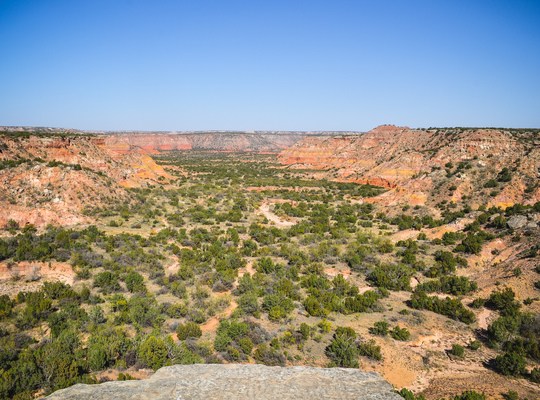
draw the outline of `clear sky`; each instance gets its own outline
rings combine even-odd
[[[477,1],[473,0],[351,0],[260,0],[195,0],[189,1],[129,0],[0,0],[0,125],[29,125],[111,130],[197,130],[201,129],[276,130],[366,130],[383,123],[420,127],[439,126],[477,126],[540,127],[540,0]]]

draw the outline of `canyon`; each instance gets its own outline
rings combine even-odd
[[[540,140],[537,131],[487,128],[444,128],[414,129],[383,124],[364,134],[357,132],[90,132],[49,128],[0,128],[7,133],[0,138],[0,160],[18,160],[19,166],[0,171],[1,204],[0,225],[4,225],[10,218],[22,224],[29,222],[43,226],[52,221],[58,221],[70,225],[87,221],[81,212],[86,206],[104,204],[105,198],[126,201],[126,189],[162,182],[171,176],[149,156],[174,151],[195,151],[276,154],[280,163],[287,169],[312,170],[313,177],[345,182],[376,185],[386,188],[387,192],[372,200],[390,208],[398,209],[405,205],[426,207],[431,213],[438,214],[435,205],[442,201],[465,202],[475,208],[482,204],[504,208],[517,203],[532,204],[540,200]],[[509,184],[497,190],[487,189],[505,167],[511,171]]]
[[[539,129],[443,128],[416,129],[384,125],[367,132],[93,132],[46,128],[0,128],[0,147],[0,398],[49,395],[53,398],[210,398],[228,393],[246,393],[247,398],[286,398],[291,393],[298,398],[396,398],[395,390],[407,388],[430,399],[451,398],[471,389],[497,400],[513,389],[523,398],[534,398],[539,392],[539,311],[540,148]],[[501,357],[521,357],[515,373],[497,365]],[[274,384],[284,378],[290,386]],[[510,317],[512,324],[501,326]]]

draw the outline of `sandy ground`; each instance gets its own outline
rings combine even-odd
[[[228,307],[218,314],[216,316],[212,317],[203,324],[200,327],[203,333],[212,332],[216,331],[219,324],[220,320],[225,319],[231,316],[231,315],[238,306],[237,302],[232,298]]]
[[[0,295],[7,294],[14,297],[19,291],[35,291],[39,290],[45,281],[59,281],[73,286],[75,278],[75,274],[71,266],[67,263],[52,261],[50,262],[25,261],[21,262],[13,263],[0,262]]]
[[[253,260],[249,260],[247,263],[245,268],[241,268],[238,272],[238,278],[240,278],[247,273],[252,276],[254,275],[256,271],[253,266]]]
[[[412,229],[408,229],[396,232],[390,236],[390,239],[395,242],[402,240],[412,239],[417,237],[421,233],[425,233],[429,240],[438,239],[443,237],[444,233],[449,232],[458,232],[462,231],[465,227],[473,221],[473,219],[467,218],[461,218],[449,224],[443,225],[438,227],[427,229],[418,230]]]
[[[117,380],[120,373],[128,374],[132,376],[133,378],[138,379],[145,379],[149,377],[154,374],[154,371],[150,369],[135,369],[131,368],[126,370],[110,369],[100,372],[95,374],[96,379],[103,381],[110,381]]]
[[[297,223],[294,221],[286,220],[281,218],[275,214],[271,210],[271,205],[277,203],[277,201],[264,201],[261,205],[257,211],[260,215],[261,214],[278,227],[282,228],[286,228],[294,225]]]
[[[324,272],[328,277],[333,278],[340,274],[346,279],[348,279],[351,275],[351,269],[347,266],[334,266],[330,267],[325,267]]]

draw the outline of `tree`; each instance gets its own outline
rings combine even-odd
[[[144,279],[142,275],[134,271],[130,271],[127,275],[124,280],[126,284],[127,288],[131,293],[138,292],[146,292],[146,288],[144,284]]]
[[[140,344],[138,351],[138,357],[141,362],[145,365],[155,370],[159,369],[165,364],[167,360],[168,350],[166,345],[163,339],[153,336],[149,336]]]
[[[98,371],[103,369],[107,366],[108,362],[108,358],[106,349],[102,342],[94,342],[89,345],[87,351],[87,357],[88,367],[93,371]]]
[[[512,376],[517,376],[523,374],[525,371],[525,360],[524,356],[516,352],[508,352],[498,356],[493,360],[493,368],[498,372],[503,375]]]
[[[358,347],[353,336],[346,332],[341,332],[340,335],[337,331],[332,341],[326,348],[326,354],[333,362],[337,367],[352,368],[358,368],[359,366],[358,360],[359,354]]]

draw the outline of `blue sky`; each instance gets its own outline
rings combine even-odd
[[[420,127],[439,126],[479,126],[540,127],[540,1],[388,0],[357,1],[327,0],[250,1],[224,0],[163,1],[121,0],[0,0],[0,125],[29,125],[111,130],[123,129],[166,130],[232,129],[245,130],[366,130],[383,123]]]

